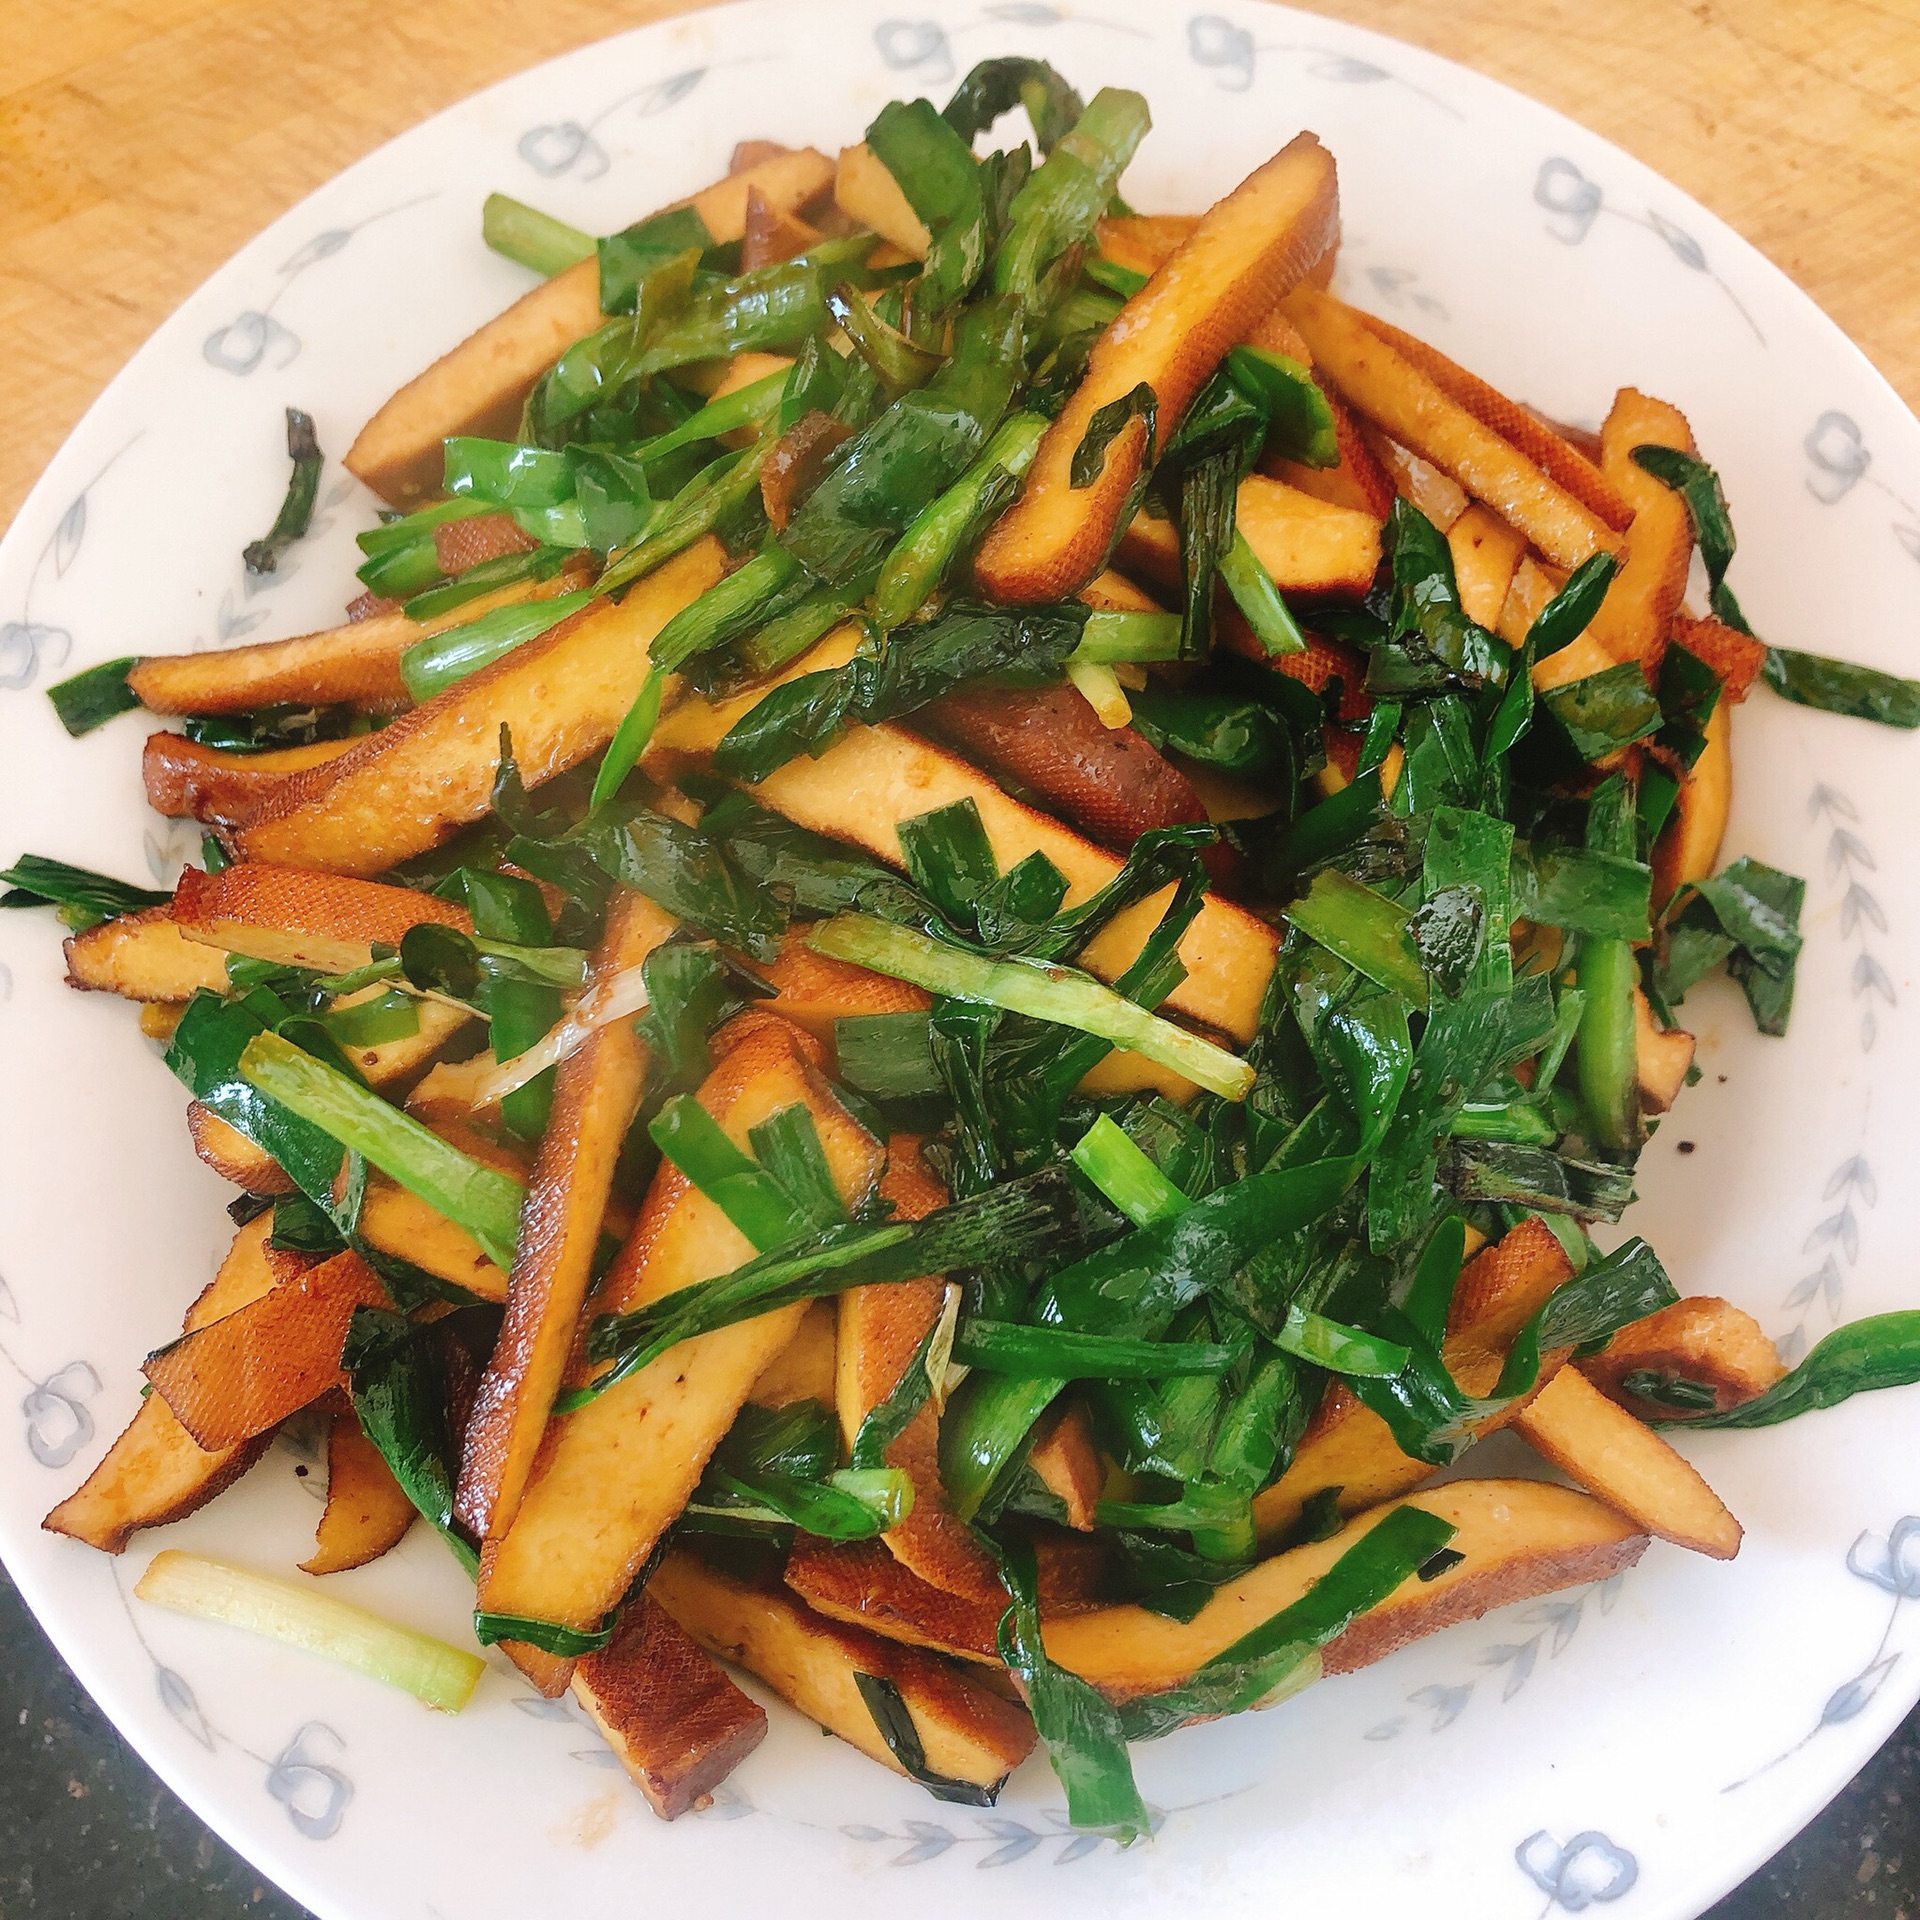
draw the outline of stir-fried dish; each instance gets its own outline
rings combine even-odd
[[[732,1668],[936,1796],[984,1805],[1039,1741],[1083,1828],[1146,1832],[1128,1743],[1276,1699],[1490,1607],[1616,1572],[1658,1539],[1728,1559],[1742,1529],[1663,1429],[1761,1425],[1920,1375],[1920,1313],[1855,1322],[1786,1370],[1753,1318],[1721,1298],[1681,1297],[1651,1246],[1616,1234],[1643,1144],[1695,1074],[1685,997],[1724,968],[1768,1035],[1789,1021],[1804,883],[1750,856],[1721,865],[1736,709],[1754,691],[1912,728],[1920,686],[1756,638],[1726,579],[1735,543],[1722,490],[1676,405],[1623,388],[1595,433],[1549,420],[1331,289],[1340,231],[1335,158],[1304,132],[1202,214],[1137,214],[1120,194],[1149,106],[1118,88],[1084,101],[1044,63],[991,59],[937,107],[895,101],[840,155],[746,142],[726,179],[605,239],[496,196],[484,237],[543,280],[383,405],[344,460],[382,501],[345,625],[287,640],[99,665],[52,693],[76,734],[136,707],[172,721],[143,750],[151,804],[205,826],[204,858],[166,895],[26,856],[6,902],[59,908],[73,986],[128,997],[185,1088],[194,1151],[237,1188],[233,1248],[146,1372],[137,1416],[46,1526],[107,1551],[196,1509],[250,1468],[287,1421],[325,1421],[328,1493],[309,1575],[365,1565],[425,1519],[475,1582],[474,1629],[549,1696],[570,1688],[662,1816],[696,1803],[755,1747],[767,1720]],[[481,1662],[272,1572],[166,1551],[137,1588],[148,1600],[273,1632],[457,1707]],[[307,530],[324,456],[307,415],[287,415],[293,483],[247,566],[268,572]],[[1559,1477],[1433,1479],[1496,1428],[1518,1433]],[[975,153],[1014,108],[1034,141]]]

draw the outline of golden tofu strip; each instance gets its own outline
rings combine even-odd
[[[1580,1371],[1595,1387],[1629,1411],[1689,1419],[1694,1415],[1638,1396],[1626,1382],[1672,1376],[1690,1381],[1711,1393],[1711,1403],[1699,1411],[1723,1412],[1755,1398],[1775,1385],[1787,1371],[1774,1345],[1751,1314],[1716,1296],[1691,1296],[1621,1328],[1600,1353],[1577,1362]]]
[[[1282,482],[1256,473],[1242,480],[1237,495],[1237,526],[1281,589],[1311,594],[1359,598],[1367,592],[1380,563],[1380,524],[1368,513],[1327,503]]]
[[[833,196],[839,211],[855,224],[870,229],[911,258],[924,258],[930,244],[930,234],[889,169],[869,145],[863,142],[841,150],[838,159]]]
[[[1373,315],[1364,316],[1367,327],[1489,429],[1503,437],[1615,530],[1627,527],[1634,509],[1604,472],[1551,426],[1422,340]]]
[[[603,1025],[558,1067],[552,1108],[522,1211],[520,1236],[508,1287],[506,1316],[466,1428],[456,1507],[462,1522],[481,1538],[505,1532],[513,1519],[567,1361],[589,1285],[618,1157],[644,1091],[649,1053],[631,1018]],[[588,995],[635,968],[674,931],[676,923],[643,895],[628,893],[615,905],[587,984]]]
[[[572,345],[601,324],[598,259],[592,255],[533,288],[402,387],[365,423],[342,463],[380,497],[399,509],[412,509],[439,495],[443,479],[442,442],[449,436],[513,437],[527,396],[538,378]]]
[[[224,955],[191,940],[173,919],[170,905],[159,905],[109,919],[68,937],[64,945],[68,985],[80,991],[105,991],[144,1002],[183,1003],[201,989],[224,994],[228,986]]]
[[[441,493],[443,440],[452,435],[514,438],[528,392],[563,352],[602,324],[597,256],[590,256],[535,287],[396,392],[363,427],[342,463],[391,505],[410,509]],[[717,244],[742,238],[748,192],[755,189],[785,212],[825,191],[834,168],[826,156],[809,149],[785,153],[717,182],[690,198]]]
[[[671,617],[719,579],[724,555],[718,541],[707,536],[641,582],[618,605],[602,599],[430,700],[327,765],[290,778],[279,799],[230,837],[240,858],[355,875],[373,875],[436,845],[457,828],[487,814],[500,754],[500,727],[507,723],[526,784],[534,787],[603,748],[630,707],[647,673],[647,647]]]
[[[1172,434],[1190,401],[1224,356],[1321,257],[1338,227],[1338,196],[1333,158],[1311,133],[1300,134],[1211,209],[1097,340],[1080,384],[1040,444],[1017,501],[990,529],[976,556],[975,572],[982,589],[995,599],[1020,602],[1052,601],[1077,591],[1101,570],[1117,536],[1138,475],[1150,452],[1144,419],[1133,417],[1107,447],[1099,473],[1090,485],[1074,486],[1072,466],[1095,413],[1145,384],[1157,398],[1156,447]]]
[[[365,1566],[396,1546],[412,1527],[417,1511],[380,1452],[364,1434],[352,1405],[341,1405],[332,1412],[328,1435],[326,1501],[316,1532],[315,1551],[300,1567],[314,1576]]]
[[[1026,1711],[950,1660],[814,1612],[784,1587],[754,1586],[710,1567],[683,1550],[669,1554],[649,1583],[648,1594],[705,1648],[756,1675],[804,1714],[898,1774],[906,1771],[881,1732],[860,1689],[858,1675],[890,1681],[915,1726],[929,1771],[991,1791],[1031,1752],[1036,1735]]]
[[[243,862],[210,874],[192,866],[182,870],[171,909],[174,922],[189,940],[264,961],[338,975],[369,965],[374,944],[394,947],[416,925],[435,924],[472,934],[471,915],[455,903],[424,892],[330,873]]]
[[[1738,1553],[1743,1528],[1695,1468],[1662,1437],[1591,1384],[1576,1368],[1565,1367],[1510,1423],[1547,1461],[1646,1532],[1714,1558],[1731,1559]]]
[[[205,747],[181,734],[161,730],[149,736],[142,754],[142,777],[149,805],[166,818],[192,818],[206,825],[237,826],[272,798],[284,778],[326,763],[355,746],[352,737],[262,753],[240,753]]]
[[[666,1527],[678,1516],[707,1461],[768,1364],[791,1340],[807,1307],[800,1302],[683,1342],[580,1408],[550,1421],[511,1526],[484,1546],[478,1600],[487,1611],[551,1620],[592,1631],[626,1592]],[[745,1149],[750,1128],[796,1102],[805,1105],[814,1122],[837,1186],[851,1208],[865,1199],[880,1176],[883,1150],[836,1102],[816,1069],[821,1049],[798,1029],[773,1016],[749,1012],[716,1035],[716,1050],[724,1050],[698,1097],[731,1139]],[[629,1310],[745,1264],[754,1249],[723,1212],[670,1164],[661,1165],[630,1236],[591,1304],[596,1312]]]
[[[1378,336],[1365,316],[1312,288],[1299,288],[1287,297],[1283,308],[1310,344],[1317,373],[1326,376],[1350,405],[1408,450],[1434,464],[1523,533],[1555,564],[1569,569],[1599,551],[1615,551],[1619,541],[1604,519],[1558,484],[1521,451],[1484,424]]]
[[[1633,461],[1633,448],[1650,444],[1691,453],[1695,450],[1689,424],[1677,408],[1630,388],[1620,389],[1602,429],[1602,469],[1634,511],[1626,533],[1624,560],[1588,630],[1616,661],[1639,660],[1653,673],[1685,594],[1693,547],[1692,524],[1683,498]]]
[[[134,1532],[188,1516],[244,1474],[272,1441],[266,1433],[229,1447],[202,1449],[160,1394],[151,1393],[81,1487],[47,1514],[41,1525],[112,1554],[123,1552]],[[193,1332],[264,1297],[297,1256],[279,1256],[279,1273],[267,1256],[272,1217],[265,1213],[240,1228],[215,1277],[189,1308],[182,1331]]]
[[[939,1278],[927,1278],[853,1289],[839,1295],[836,1400],[843,1440],[850,1450],[866,1416],[892,1394],[948,1305],[949,1286]],[[900,1565],[935,1587],[984,1602],[1004,1597],[995,1565],[971,1530],[950,1511],[938,1463],[938,1410],[931,1397],[887,1450],[887,1464],[907,1472],[914,1488],[911,1512],[881,1538]],[[946,1202],[946,1191],[925,1166],[917,1139],[896,1134],[879,1195],[894,1204],[896,1219],[920,1219]]]
[[[1280,1553],[1220,1588],[1192,1619],[1184,1623],[1134,1606],[1115,1606],[1046,1621],[1043,1630],[1049,1656],[1119,1701],[1177,1686],[1260,1624],[1302,1597],[1362,1535],[1402,1504],[1449,1520],[1457,1530],[1447,1546],[1462,1557],[1430,1579],[1415,1574],[1323,1649],[1322,1672],[1349,1672],[1384,1657],[1412,1640],[1514,1601],[1610,1576],[1639,1559],[1648,1539],[1630,1520],[1582,1492],[1535,1480],[1486,1479],[1454,1482],[1363,1513],[1329,1538]]]
[[[1488,509],[1477,504],[1468,508],[1446,531],[1462,606],[1469,618],[1490,630],[1496,628],[1510,593],[1513,578],[1526,547],[1525,537]]]
[[[508,1278],[468,1233],[408,1190],[377,1175],[370,1178],[358,1223],[359,1236],[376,1251],[391,1254],[486,1301],[504,1304],[508,1297]]]
[[[398,712],[413,703],[400,674],[400,656],[418,640],[475,620],[496,607],[549,597],[582,584],[571,572],[545,580],[512,582],[426,620],[416,621],[399,609],[298,637],[199,653],[147,656],[128,672],[129,685],[147,711],[183,715],[242,712],[269,705],[349,705],[366,712]]]

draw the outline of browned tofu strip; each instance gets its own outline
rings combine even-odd
[[[747,1697],[670,1615],[645,1594],[627,1607],[611,1641],[579,1661],[572,1678],[572,1692],[659,1817],[671,1821],[703,1801],[766,1736],[766,1710]]]
[[[1602,470],[1566,438],[1529,411],[1422,340],[1369,313],[1362,316],[1368,328],[1489,429],[1500,435],[1615,530],[1626,528],[1634,509]]]
[[[491,1260],[473,1237],[410,1191],[376,1174],[370,1177],[358,1224],[361,1238],[377,1251],[390,1253],[485,1300],[504,1304],[508,1296],[508,1276]]]
[[[149,1358],[142,1370],[196,1441],[208,1450],[236,1445],[260,1435],[341,1383],[340,1354],[354,1308],[392,1305],[376,1273],[350,1251],[282,1280],[258,1299],[188,1334]]]
[[[484,1545],[479,1600],[488,1611],[559,1621],[592,1630],[627,1591],[665,1528],[677,1515],[762,1371],[793,1336],[806,1307],[800,1302],[683,1342],[581,1407],[549,1422],[512,1525]],[[716,1064],[698,1097],[732,1140],[745,1148],[750,1128],[797,1101],[809,1109],[840,1191],[851,1207],[869,1194],[881,1171],[881,1149],[838,1104],[817,1071],[819,1045],[784,1020],[755,1011],[739,1017],[715,1037]],[[622,1312],[733,1269],[752,1257],[751,1245],[720,1209],[668,1163],[660,1166],[628,1241],[594,1298],[595,1311]]]
[[[70,936],[64,944],[68,984],[78,990],[110,992],[145,1002],[184,1003],[198,990],[227,991],[225,955],[191,941],[173,921],[170,905],[160,905],[110,919]]]
[[[188,1103],[187,1114],[189,1138],[197,1157],[214,1173],[250,1194],[270,1196],[293,1193],[296,1184],[267,1151],[196,1100]]]
[[[316,1575],[345,1571],[365,1565],[397,1546],[416,1518],[416,1510],[377,1448],[366,1437],[351,1405],[340,1405],[332,1414],[328,1435],[326,1502],[317,1528],[314,1554],[300,1564],[304,1572]]]
[[[203,1450],[157,1392],[143,1399],[134,1417],[81,1487],[45,1516],[43,1527],[117,1555],[136,1531],[178,1520],[197,1510],[245,1473],[270,1443],[271,1434],[261,1434],[231,1447]],[[272,1216],[264,1214],[240,1228],[215,1277],[194,1302],[184,1320],[184,1331],[192,1332],[260,1299],[279,1278],[267,1255]],[[279,1272],[297,1271],[307,1263],[301,1256],[279,1255]]]
[[[1618,539],[1604,520],[1547,475],[1530,458],[1476,418],[1374,333],[1365,317],[1324,293],[1301,287],[1287,297],[1284,309],[1308,340],[1317,372],[1331,381],[1346,401],[1402,446],[1435,465],[1525,534],[1554,563],[1569,569],[1599,550],[1615,551]]]
[[[1633,448],[1650,444],[1692,453],[1695,447],[1688,422],[1678,409],[1629,387],[1620,390],[1602,428],[1603,472],[1634,510],[1626,535],[1624,560],[1588,630],[1616,661],[1639,660],[1653,677],[1684,596],[1694,542],[1691,522],[1683,498],[1633,461]]]
[[[188,866],[179,877],[172,908],[173,921],[188,938],[208,946],[279,964],[341,974],[370,964],[373,944],[395,946],[415,925],[438,924],[471,934],[472,916],[456,903],[417,890],[336,875],[247,862],[232,865],[213,875]]]
[[[863,1674],[891,1681],[919,1733],[927,1767],[937,1774],[992,1790],[1033,1749],[1034,1729],[1025,1711],[952,1662],[817,1614],[784,1588],[752,1586],[715,1570],[685,1551],[670,1552],[649,1584],[648,1593],[708,1650],[752,1672],[810,1718],[894,1771],[905,1772],[882,1736],[855,1678]]]
[[[142,754],[142,777],[148,801],[155,811],[169,818],[191,818],[210,825],[237,826],[272,795],[286,777],[326,763],[355,746],[353,737],[263,753],[235,753],[203,746],[181,734],[163,731],[150,734]]]
[[[602,325],[597,257],[588,257],[535,287],[396,392],[363,427],[342,464],[395,507],[411,508],[440,493],[443,478],[442,441],[450,435],[514,438],[527,394],[566,349]],[[832,179],[832,162],[808,149],[785,153],[713,184],[690,198],[717,244],[742,238],[747,196],[755,188],[781,211],[793,210],[823,191]]]
[[[480,1538],[504,1532],[512,1522],[562,1375],[586,1295],[619,1154],[645,1088],[648,1052],[631,1018],[603,1025],[558,1068],[551,1117],[544,1133],[522,1213],[520,1236],[508,1287],[506,1316],[466,1428],[456,1507],[463,1522]],[[586,984],[589,993],[640,964],[674,931],[675,922],[643,895],[627,893],[616,903]]]
[[[647,648],[666,621],[719,578],[723,559],[720,543],[708,536],[637,585],[617,606],[603,599],[451,687],[324,767],[291,777],[279,798],[230,838],[240,858],[352,874],[375,874],[433,846],[489,809],[503,722],[509,727],[527,786],[537,786],[603,747],[631,706],[648,670]]]
[[[469,622],[499,606],[549,597],[582,584],[575,574],[564,572],[547,580],[513,582],[420,622],[397,609],[306,635],[206,652],[144,657],[128,674],[129,685],[147,710],[161,714],[203,714],[240,712],[274,704],[351,705],[365,712],[397,712],[412,704],[398,666],[402,654],[418,640]]]
[[[996,1629],[1008,1603],[1004,1590],[983,1588],[978,1598],[962,1594],[922,1579],[890,1548],[898,1526],[880,1540],[834,1544],[797,1532],[784,1572],[785,1583],[815,1611],[899,1642],[996,1667],[1000,1665]]]
[[[1237,498],[1237,525],[1280,588],[1307,594],[1357,598],[1366,594],[1380,563],[1380,526],[1369,513],[1331,504],[1261,474],[1251,474],[1241,483]]]
[[[512,437],[529,390],[550,365],[600,323],[598,257],[589,256],[532,289],[401,388],[365,423],[342,463],[392,506],[410,510],[439,494],[443,476],[442,441],[450,436]]]
[[[1639,1559],[1648,1537],[1624,1517],[1582,1492],[1539,1481],[1487,1479],[1454,1482],[1360,1514],[1330,1538],[1282,1552],[1223,1587],[1185,1624],[1131,1605],[1097,1609],[1044,1622],[1044,1642],[1051,1657],[1117,1700],[1173,1688],[1275,1613],[1299,1599],[1362,1535],[1400,1505],[1414,1506],[1450,1521],[1457,1528],[1448,1548],[1463,1557],[1429,1580],[1415,1574],[1323,1650],[1323,1672],[1349,1672],[1380,1659],[1416,1638],[1514,1601],[1610,1576]]]
[[[1646,1532],[1714,1558],[1731,1559],[1738,1553],[1743,1529],[1693,1465],[1641,1421],[1600,1392],[1576,1368],[1564,1367],[1514,1418],[1512,1426],[1550,1463]]]
[[[850,1449],[867,1414],[891,1395],[945,1308],[949,1289],[942,1279],[928,1278],[847,1290],[839,1296],[836,1401],[844,1443]],[[931,1397],[887,1450],[886,1463],[907,1472],[913,1485],[913,1505],[905,1519],[881,1536],[894,1557],[922,1581],[972,1599],[998,1600],[1004,1593],[996,1568],[974,1533],[949,1510],[938,1459],[939,1417]],[[946,1202],[946,1190],[923,1164],[919,1140],[896,1134],[879,1195],[894,1204],[896,1219],[920,1219]]]
[[[1190,401],[1224,356],[1325,251],[1338,223],[1338,197],[1333,159],[1311,133],[1301,133],[1211,209],[1097,340],[1080,384],[1041,442],[1016,502],[988,531],[975,560],[975,576],[990,598],[1022,602],[1049,601],[1074,593],[1100,571],[1122,525],[1123,513],[1148,452],[1145,421],[1134,417],[1109,445],[1099,476],[1087,487],[1072,486],[1071,467],[1094,414],[1145,383],[1157,397],[1156,446],[1173,432]]]
[[[1016,801],[966,761],[897,727],[855,727],[818,759],[800,757],[777,769],[754,790],[759,800],[798,824],[857,844],[894,865],[905,865],[897,831],[900,821],[962,799],[974,800],[1002,871],[1034,851],[1044,852],[1069,880],[1068,905],[1086,899],[1118,871],[1120,860],[1051,818]],[[1273,929],[1245,910],[1210,893],[1178,946],[1188,973],[1162,1009],[1216,1027],[1244,1044],[1251,1039],[1278,943]],[[1081,956],[1087,969],[1112,980],[1133,960],[1165,909],[1166,895],[1157,894],[1117,916]]]
[[[1621,1329],[1599,1353],[1576,1363],[1585,1377],[1628,1411],[1670,1419],[1690,1418],[1688,1410],[1640,1398],[1627,1383],[1631,1375],[1682,1378],[1712,1390],[1714,1411],[1726,1411],[1761,1395],[1787,1372],[1774,1345],[1751,1315],[1716,1295],[1687,1297]]]

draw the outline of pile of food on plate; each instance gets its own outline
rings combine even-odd
[[[1677,1292],[1650,1246],[1590,1239],[1630,1204],[1638,1152],[1695,1071],[1680,1003],[1723,966],[1771,1035],[1788,1022],[1803,882],[1747,856],[1720,868],[1735,709],[1761,679],[1786,698],[1913,727],[1920,685],[1756,639],[1724,579],[1734,542],[1721,489],[1675,405],[1623,388],[1595,434],[1549,420],[1329,289],[1340,233],[1334,156],[1304,132],[1201,215],[1138,215],[1119,197],[1149,106],[1014,57],[976,67],[946,106],[895,101],[840,155],[745,142],[725,180],[601,240],[495,196],[484,236],[545,280],[389,399],[344,459],[383,501],[345,625],[292,639],[100,665],[52,692],[74,733],[136,706],[174,721],[144,746],[151,804],[207,833],[171,896],[23,857],[7,902],[60,908],[72,985],[128,997],[187,1089],[194,1151],[237,1188],[233,1249],[146,1370],[151,1395],[49,1528],[114,1553],[243,1475],[290,1419],[325,1419],[329,1487],[308,1574],[364,1566],[425,1518],[476,1582],[474,1626],[548,1696],[570,1688],[662,1816],[709,1794],[766,1729],[730,1666],[937,1797],[984,1805],[1039,1739],[1082,1827],[1145,1832],[1127,1742],[1276,1699],[1497,1604],[1613,1574],[1659,1539],[1730,1558],[1742,1529],[1661,1428],[1759,1425],[1920,1374],[1920,1313],[1843,1327],[1789,1373],[1746,1311]],[[262,1570],[167,1551],[136,1591],[298,1642],[457,1707],[481,1661]],[[323,457],[309,418],[288,414],[293,484],[247,566],[269,571],[307,528]],[[1496,1428],[1517,1432],[1561,1478],[1433,1478]],[[1019,107],[1035,140],[976,156],[982,134]]]

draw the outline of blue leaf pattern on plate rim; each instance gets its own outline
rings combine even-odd
[[[279,283],[260,307],[246,309],[204,338],[201,357],[213,368],[240,377],[248,377],[264,365],[274,370],[284,369],[301,353],[301,336],[277,317],[275,310],[307,271],[343,251],[356,235],[377,222],[428,203],[438,195],[430,192],[384,207],[347,226],[327,228],[311,236],[277,270]]]
[[[1907,1514],[1898,1519],[1884,1536],[1862,1531],[1844,1557],[1847,1572],[1891,1597],[1891,1605],[1876,1645],[1863,1665],[1828,1694],[1813,1725],[1801,1738],[1757,1768],[1721,1789],[1731,1794],[1796,1756],[1826,1729],[1854,1719],[1869,1706],[1904,1655],[1889,1647],[1904,1606],[1920,1597],[1920,1515]]]
[[[1543,1916],[1557,1907],[1567,1913],[1581,1912],[1591,1905],[1619,1900],[1636,1885],[1640,1872],[1635,1855],[1595,1829],[1576,1834],[1562,1846],[1543,1828],[1522,1841],[1515,1849],[1515,1863],[1548,1897]]]
[[[1850,494],[1861,481],[1893,505],[1897,512],[1888,526],[1907,555],[1920,562],[1920,509],[1872,470],[1872,454],[1859,424],[1845,411],[1830,409],[1818,416],[1802,444],[1812,471],[1805,481],[1809,492],[1824,505],[1833,506]]]
[[[1548,232],[1568,247],[1583,245],[1600,216],[1609,215],[1653,233],[1681,265],[1712,280],[1747,325],[1762,348],[1768,345],[1762,329],[1729,283],[1712,268],[1702,244],[1667,216],[1650,206],[1636,213],[1610,203],[1603,187],[1567,157],[1555,155],[1543,160],[1534,179],[1533,200],[1549,215]]]

